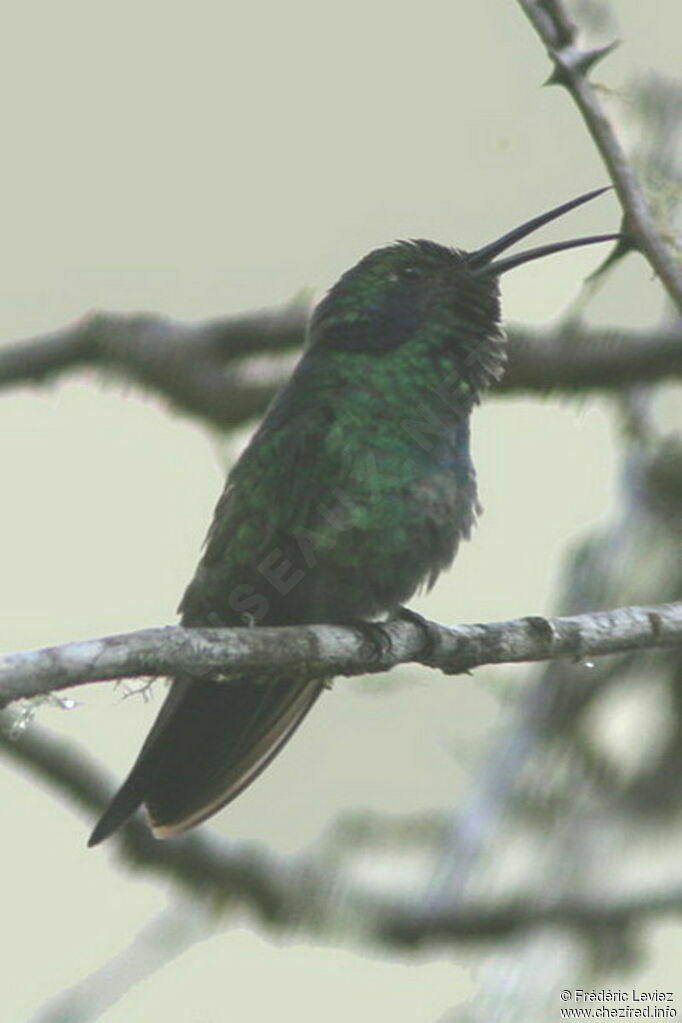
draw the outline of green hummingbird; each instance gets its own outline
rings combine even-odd
[[[506,341],[500,324],[499,277],[514,267],[568,248],[619,239],[617,234],[575,238],[497,259],[510,246],[547,223],[606,191],[599,188],[539,215],[478,250],[466,251],[423,240],[401,241],[371,252],[344,274],[319,303],[310,320],[306,348],[292,376],[273,401],[252,440],[231,471],[217,505],[199,565],[180,604],[181,622],[186,627],[289,625],[309,623],[360,624],[396,615],[420,587],[429,588],[452,562],[461,541],[468,538],[480,509],[470,449],[470,415],[482,392],[503,373]],[[329,681],[276,672],[264,682],[242,676],[225,680],[177,675],[129,775],[92,832],[89,845],[99,844],[143,804],[154,834],[164,838],[187,830],[215,813],[249,785],[287,742]]]

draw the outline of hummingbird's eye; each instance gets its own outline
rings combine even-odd
[[[399,268],[389,275],[389,279],[392,283],[396,283],[402,280],[408,280],[412,281],[418,279],[421,275],[421,269],[415,265],[409,264]]]
[[[388,281],[392,283],[397,283],[401,281],[415,281],[422,276],[422,272],[421,268],[413,264],[408,264],[399,267],[388,275]]]

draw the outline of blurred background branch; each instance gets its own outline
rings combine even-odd
[[[128,822],[110,843],[119,861],[132,871],[162,876],[172,882],[178,897],[190,898],[207,911],[229,917],[244,908],[264,927],[331,941],[360,941],[392,949],[475,940],[492,940],[552,923],[583,931],[617,929],[632,922],[643,922],[654,913],[682,914],[682,870],[675,886],[648,885],[618,893],[534,894],[521,885],[502,894],[472,893],[450,905],[435,906],[428,887],[407,897],[402,885],[389,884],[379,871],[370,878],[363,876],[367,861],[417,860],[421,869],[436,867],[451,845],[447,819],[437,815],[400,818],[354,815],[332,824],[317,846],[301,856],[282,858],[252,844],[218,842],[201,832],[176,837],[171,843],[153,838],[140,814]],[[114,786],[91,757],[35,725],[19,739],[7,728],[0,730],[0,750],[10,761],[24,769],[91,821],[103,812]]]
[[[309,308],[306,299],[297,299],[288,305],[232,318],[188,324],[151,314],[94,314],[49,334],[0,347],[0,391],[49,384],[86,369],[135,385],[166,402],[172,409],[225,431],[257,418],[290,374],[294,358],[302,349]],[[508,366],[505,376],[496,386],[497,393],[513,396],[522,393],[611,393],[636,382],[662,382],[682,379],[682,320],[648,330],[619,328],[598,329],[573,321],[552,330],[509,325]]]

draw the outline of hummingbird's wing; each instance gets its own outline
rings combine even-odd
[[[186,830],[216,812],[250,784],[286,743],[321,693],[327,680],[289,677],[266,682],[239,677],[225,682],[185,676],[176,678],[129,775],[93,831],[89,845],[95,845],[112,833],[141,805],[145,804],[154,833],[162,838]],[[266,597],[255,591],[265,585],[258,567],[275,547],[282,521],[306,517],[306,480],[315,485],[318,417],[307,421],[307,429],[292,430],[289,437],[275,436],[270,451],[267,437],[260,439],[233,472],[217,507],[204,555],[180,606],[183,624],[190,626],[243,625],[249,622],[249,599],[243,600],[244,587],[267,605],[260,624],[283,624],[310,620],[296,603],[296,597],[265,586]],[[267,476],[267,466],[276,466],[278,480]],[[296,485],[286,485],[294,472]]]
[[[182,678],[175,680],[156,721],[128,777],[94,830],[89,845],[95,845],[114,831],[144,802],[152,828],[156,837],[167,837],[190,828],[213,814],[233,799],[260,774],[291,736],[322,691],[324,683],[318,680],[283,680],[273,684],[243,681],[223,683]]]
[[[300,372],[282,393],[233,470],[215,512],[202,559],[181,603],[182,624],[191,627],[276,625],[351,621],[385,611],[450,562],[457,542],[450,521],[457,512],[457,474],[449,461],[420,481],[420,463],[412,464],[386,442],[396,433],[390,422],[384,424],[370,401],[363,422],[337,381],[310,381]],[[216,812],[256,778],[289,739],[323,690],[327,680],[294,675],[266,680],[241,676],[222,682],[215,678],[177,677],[130,774],[92,835],[91,845],[103,840],[143,803],[156,835],[167,836],[187,829]],[[388,461],[377,474],[365,458],[371,446]],[[409,541],[415,530],[429,550],[428,556]],[[476,491],[470,480],[463,489],[470,504]],[[437,524],[441,521],[448,543],[441,542]]]
[[[169,772],[162,783],[158,783],[145,801],[154,833],[158,837],[165,837],[185,830],[206,819],[235,798],[264,770],[293,734],[324,688],[324,681],[287,679],[274,684],[245,682],[240,684],[224,685],[190,683],[183,695],[182,719],[189,717],[202,728],[203,740],[200,753],[191,742],[182,776],[173,778]],[[181,728],[175,753],[182,755],[182,740],[187,734],[184,722]]]

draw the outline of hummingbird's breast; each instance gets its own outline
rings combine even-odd
[[[326,438],[332,454],[338,453],[340,469],[330,504],[314,514],[312,528],[321,535],[319,562],[310,577],[311,598],[322,621],[383,615],[406,602],[422,587],[430,588],[440,573],[452,563],[461,540],[469,537],[478,509],[475,474],[469,451],[469,417],[442,416],[434,405],[416,401],[403,407],[400,419],[390,410],[376,406],[371,420],[358,430],[361,402],[354,407],[354,423],[342,416]]]
[[[477,511],[475,475],[469,452],[469,415],[473,398],[464,380],[433,359],[431,352],[425,351],[368,356],[359,353],[302,366],[278,397],[234,469],[218,505],[202,560],[182,603],[183,620],[193,624],[214,620],[268,624],[346,621],[383,616],[410,599],[420,587],[430,587],[455,556],[459,542],[469,536]]]

